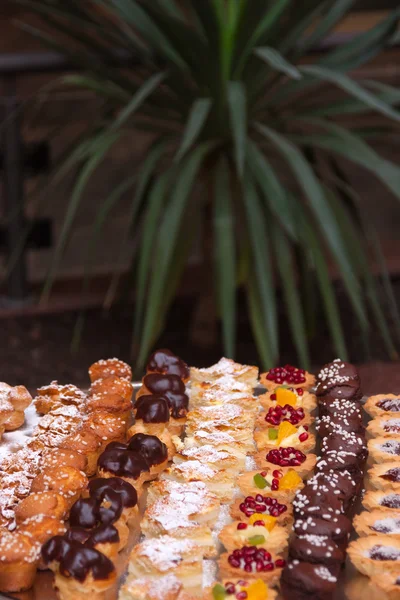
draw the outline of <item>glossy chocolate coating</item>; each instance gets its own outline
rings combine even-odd
[[[306,535],[304,536],[295,536],[291,541],[289,547],[289,554],[292,559],[313,563],[326,564],[324,565],[339,564],[345,561],[345,554],[332,539],[321,537],[323,536]]]
[[[139,397],[135,404],[136,411],[135,420],[142,420],[146,423],[165,423],[169,422],[170,416],[170,412],[168,402],[163,396],[151,395],[145,395]]]
[[[154,372],[164,374],[176,375],[183,379],[188,379],[190,374],[188,365],[181,359],[168,349],[158,349],[149,358],[146,369],[149,372]]]
[[[143,472],[149,472],[150,468],[143,455],[135,451],[128,449],[126,445],[122,445],[124,448],[109,448],[110,444],[98,459],[98,467],[117,476],[126,477],[133,479],[138,479]]]
[[[362,391],[360,386],[360,382],[356,380],[351,380],[345,384],[339,385],[333,385],[328,386],[326,382],[322,382],[317,385],[315,394],[319,397],[324,397],[325,395],[329,395],[336,398],[344,400],[348,400],[359,401],[362,397]]]
[[[339,399],[329,395],[327,395],[318,399],[318,409],[319,417],[328,416],[335,417],[339,414],[344,414],[348,417],[356,416],[358,418],[362,420],[363,418],[363,411],[360,403],[350,400]]]
[[[324,569],[328,569],[328,573],[331,577],[328,579],[323,570],[324,576],[320,577],[321,569],[321,565],[313,564],[306,562],[301,562],[297,563],[289,563],[282,571],[282,579],[284,598],[296,600],[298,596],[290,590],[294,589],[302,591],[308,597],[313,600],[320,598],[328,598],[334,591],[337,585],[337,579],[339,575],[340,567],[337,565],[331,565]]]
[[[168,450],[165,444],[160,439],[155,436],[139,433],[131,437],[128,443],[128,449],[142,456],[149,466],[158,465],[167,460],[168,456]]]
[[[108,525],[117,521],[121,516],[123,507],[119,496],[114,491],[114,496],[110,492],[111,500],[111,506],[103,506],[101,498],[92,497],[78,500],[71,508],[69,520],[72,527],[81,527],[87,529],[91,529],[101,525]]]
[[[301,519],[296,519],[293,528],[296,534],[301,536],[306,534],[324,536],[331,538],[339,544],[342,549],[344,544],[347,544],[349,535],[352,529],[352,525],[350,519],[343,515],[336,515],[328,520],[315,516],[311,517],[308,516]]]
[[[136,507],[138,499],[136,490],[129,482],[117,477],[113,477],[111,478],[99,478],[91,480],[88,487],[90,496],[102,502],[107,501],[113,506],[117,494],[122,507],[127,508]]]
[[[167,390],[162,396],[167,400],[170,410],[172,418],[177,419],[185,418],[189,409],[189,398],[187,394],[182,392],[174,392]]]
[[[316,486],[312,484],[306,484],[304,488],[296,494],[293,504],[294,513],[296,517],[302,517],[306,515],[317,516],[322,518],[326,518],[331,519],[344,512],[344,506],[342,500],[335,495],[333,490],[329,490],[320,484]]]
[[[352,433],[358,433],[363,434],[365,429],[363,422],[362,416],[355,413],[348,415],[344,413],[340,413],[333,416],[329,415],[324,416],[318,419],[316,425],[316,429],[319,435],[323,438],[331,434],[331,433],[340,432],[340,430],[346,431]]]
[[[79,527],[72,527],[65,533],[65,538],[70,541],[77,542],[88,547],[93,548],[99,544],[112,543],[119,543],[120,539],[118,531],[113,525],[103,525],[90,530]]]
[[[358,371],[354,365],[350,363],[345,361],[338,360],[325,364],[320,370],[317,376],[317,382],[324,381],[324,380],[329,382],[331,378],[335,378],[337,376],[341,377],[339,378],[359,379]]]
[[[146,375],[143,379],[143,383],[146,388],[153,394],[159,394],[164,395],[168,391],[176,393],[185,393],[185,384],[179,376],[175,375],[163,375],[155,373],[151,373]]]
[[[323,439],[321,446],[321,454],[325,456],[333,452],[342,453],[341,455],[345,461],[348,454],[353,453],[361,460],[365,460],[367,458],[368,454],[365,437],[363,434],[355,434],[342,431],[339,433],[333,433]]]
[[[105,556],[96,550],[83,546],[78,542],[69,541],[63,536],[55,536],[42,546],[42,556],[45,564],[49,564],[55,561],[59,563],[59,569],[61,574],[66,577],[72,577],[80,582],[84,582],[90,572],[95,580],[103,580],[114,574],[115,570],[112,562]]]
[[[320,457],[316,464],[316,472],[325,471],[341,471],[345,470],[350,472],[355,482],[358,483],[363,476],[363,472],[362,468],[364,464],[355,453],[349,453],[345,454],[341,452],[334,452],[332,451]]]
[[[360,482],[356,482],[353,476],[346,471],[336,471],[328,472],[320,471],[307,481],[307,486],[315,487],[317,491],[321,489],[324,493],[329,492],[333,493],[336,498],[342,502],[345,513],[347,513],[353,505],[360,490]]]

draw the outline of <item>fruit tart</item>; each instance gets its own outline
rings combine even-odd
[[[261,578],[264,582],[272,586],[279,581],[283,568],[287,562],[279,555],[267,549],[249,545],[245,545],[230,552],[222,553],[218,561],[220,575],[224,578],[253,577]]]
[[[295,470],[302,478],[307,476],[315,467],[317,458],[315,454],[305,454],[301,449],[293,447],[281,447],[267,451],[263,451],[255,454],[254,458],[258,467],[263,470],[270,468],[271,466],[275,466],[285,473],[291,469]]]
[[[316,396],[310,392],[300,387],[280,386],[259,396],[260,405],[267,411],[271,408],[288,405],[296,409],[303,409],[304,411],[311,412],[316,408],[317,404]]]
[[[293,425],[288,421],[282,421],[278,427],[273,427],[266,429],[255,431],[254,436],[258,450],[268,451],[278,448],[285,448],[292,447],[296,449],[300,449],[303,453],[307,453],[313,450],[316,444],[315,436],[309,432],[307,425],[301,425],[297,426]]]
[[[268,549],[278,554],[286,550],[288,543],[288,529],[276,524],[276,518],[266,515],[254,513],[247,522],[241,521],[235,521],[225,526],[221,531],[218,536],[226,550],[230,552],[245,545]]]
[[[248,496],[244,498],[238,498],[230,505],[230,514],[233,519],[247,522],[255,515],[271,516],[276,518],[276,523],[283,527],[290,525],[293,521],[292,512],[293,514],[292,505],[273,497],[265,495],[258,494],[255,496]]]
[[[370,396],[364,406],[364,408],[369,415],[373,418],[384,416],[399,417],[400,415],[400,396],[392,394],[378,394],[380,395]]]
[[[284,473],[282,469],[278,468],[272,468],[272,466],[261,471],[250,471],[242,473],[237,479],[237,483],[241,491],[245,496],[261,494],[267,494],[287,502],[292,502],[296,492],[304,486],[303,480],[295,470],[289,469]]]
[[[400,492],[400,467],[399,462],[387,462],[383,463],[377,464],[368,470],[369,481],[372,487],[378,489],[387,491]]]
[[[274,390],[278,387],[284,385],[295,388],[301,388],[304,390],[309,390],[315,384],[315,377],[303,369],[288,364],[282,367],[276,367],[260,375],[260,382],[269,390]]]
[[[353,523],[355,530],[359,536],[376,535],[381,535],[385,534],[391,537],[396,537],[400,538],[400,511],[391,511],[390,513],[377,509],[370,512],[364,511],[355,517]]]
[[[400,558],[400,539],[396,539],[391,536],[383,535],[373,535],[365,537],[361,537],[350,543],[348,550],[348,554],[351,561],[357,570],[370,577],[375,576],[381,576],[383,572],[395,574],[399,574]]]

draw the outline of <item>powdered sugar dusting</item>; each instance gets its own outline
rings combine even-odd
[[[193,541],[189,539],[176,539],[170,536],[166,535],[158,538],[146,539],[135,548],[138,556],[146,556],[156,568],[162,572],[165,572],[177,566],[185,558],[196,563],[199,559],[200,547]],[[194,556],[190,557],[191,553]]]

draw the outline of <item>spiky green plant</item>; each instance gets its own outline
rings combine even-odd
[[[99,128],[88,130],[85,138],[71,153],[61,169],[80,167],[50,271],[47,290],[51,285],[86,186],[118,140],[142,130],[153,134],[151,147],[111,196],[102,198],[93,231],[92,249],[97,243],[104,222],[125,191],[133,189],[127,229],[141,236],[132,266],[135,277],[136,301],[133,337],[141,342],[138,363],[142,364],[163,325],[165,314],[175,293],[199,222],[198,213],[207,203],[211,207],[216,296],[223,325],[223,338],[226,355],[235,355],[236,291],[241,284],[247,291],[250,318],[263,365],[272,365],[279,356],[276,286],[279,277],[295,347],[302,365],[310,363],[306,319],[308,282],[315,281],[335,349],[344,358],[347,353],[338,306],[327,265],[334,261],[362,332],[366,334],[373,321],[378,325],[390,356],[395,356],[395,344],[377,295],[376,284],[369,267],[365,233],[357,214],[357,195],[345,179],[335,160],[339,157],[360,165],[381,180],[399,199],[400,195],[400,168],[375,152],[372,142],[400,121],[400,91],[376,81],[354,79],[349,73],[376,57],[396,36],[400,8],[370,30],[355,37],[348,43],[323,54],[310,53],[335,27],[355,3],[351,0],[70,0],[18,0],[21,4],[40,15],[47,27],[41,30],[25,25],[25,29],[55,49],[60,49],[86,72],[62,78],[64,84],[85,88],[106,99],[106,110]],[[208,192],[200,199],[191,192],[199,177],[208,181]],[[115,51],[135,58],[123,70],[115,66]],[[382,115],[382,127],[358,119],[372,112]],[[329,176],[319,165],[321,159],[331,167]],[[298,283],[299,270],[306,294],[300,294]]]

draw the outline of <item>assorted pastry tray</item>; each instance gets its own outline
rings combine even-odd
[[[313,375],[293,366],[278,367],[259,375],[258,368],[223,359],[207,369],[190,368],[169,350],[159,350],[150,355],[143,381],[133,384],[130,366],[117,359],[100,360],[89,368],[90,387],[87,391],[54,382],[37,390],[33,401],[25,388],[0,384],[0,592],[0,597],[27,600],[80,600],[89,596],[94,600],[285,600],[400,599],[400,397],[389,394],[364,399],[356,367],[337,359]]]

